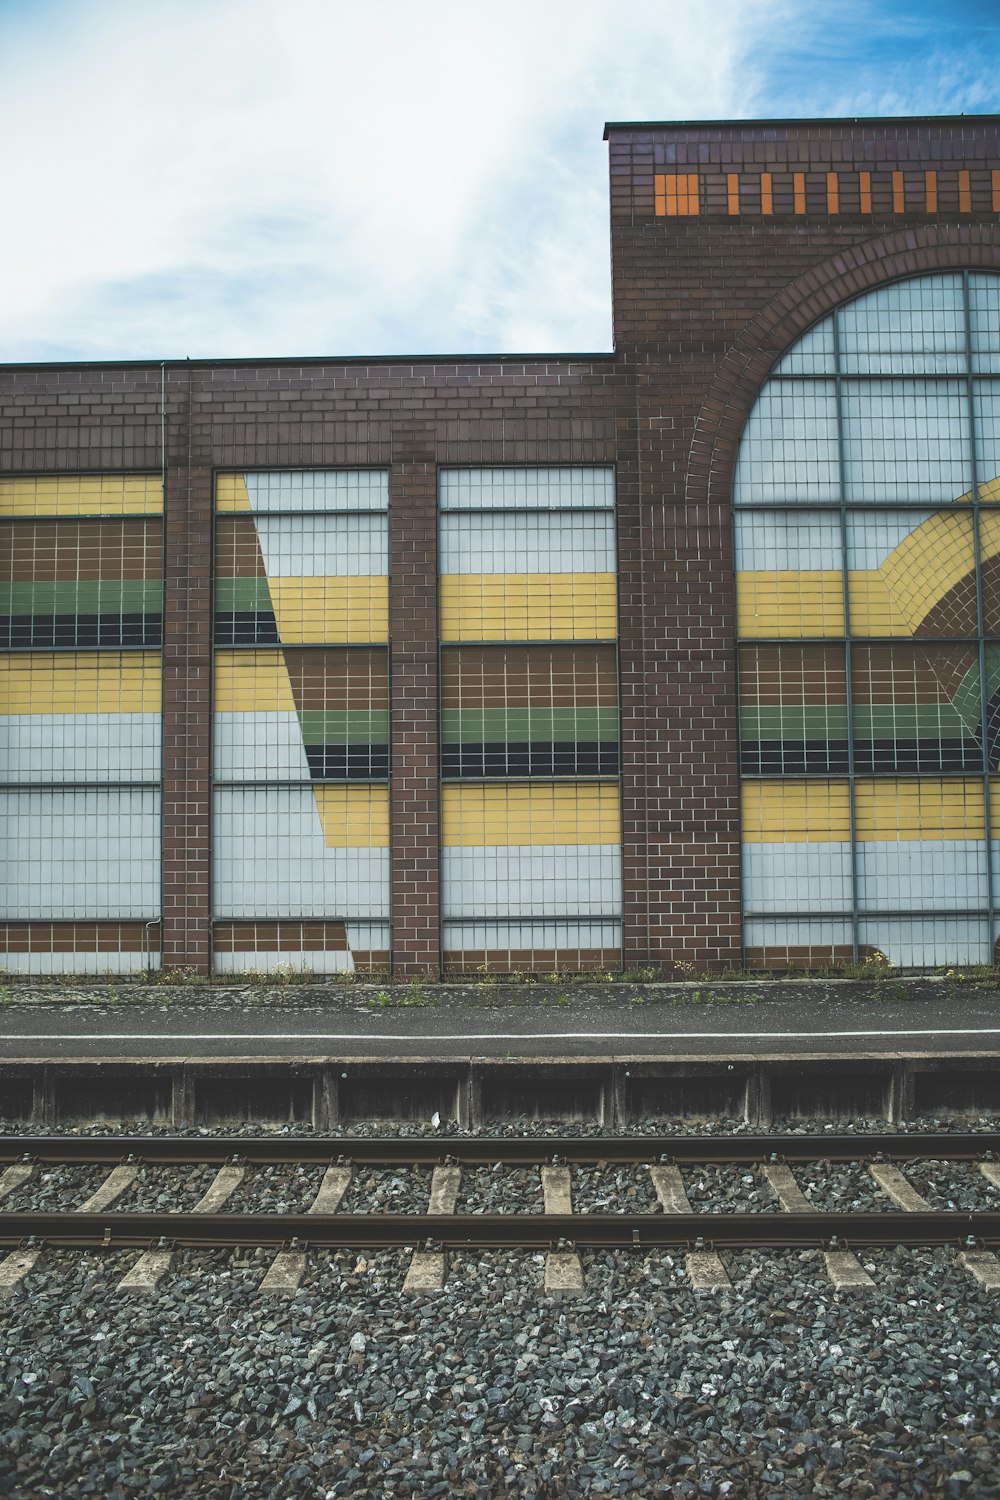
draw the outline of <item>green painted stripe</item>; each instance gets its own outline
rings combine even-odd
[[[272,606],[267,579],[263,577],[255,578],[217,578],[215,582],[215,610],[221,612],[269,612]]]
[[[832,703],[828,705],[792,705],[781,707],[743,707],[740,712],[740,733],[743,740],[803,740],[842,739],[847,737],[847,705]]]
[[[389,740],[389,714],[387,710],[348,710],[336,711],[309,710],[300,712],[299,717],[304,744],[346,744],[387,744]]]
[[[575,741],[618,741],[618,713],[616,708],[534,708],[446,709],[442,712],[442,739],[450,743],[522,743],[528,741],[558,742]]]
[[[0,585],[0,614],[19,615],[44,615],[116,613],[159,613],[162,609],[162,581],[157,579],[137,580],[83,580],[18,582]]]
[[[860,739],[909,739],[962,738],[974,732],[978,724],[978,711],[972,724],[950,704],[918,705],[896,704],[856,705],[853,714],[854,735]]]

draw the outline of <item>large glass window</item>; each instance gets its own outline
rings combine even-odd
[[[998,936],[997,897],[1000,886],[1000,463],[1000,276],[955,272],[907,280],[861,297],[817,324],[780,360],[763,388],[744,429],[734,485],[743,792],[744,945],[749,965],[775,968],[863,959],[877,951],[902,966],[989,961]]]

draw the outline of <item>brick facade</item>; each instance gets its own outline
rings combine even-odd
[[[164,471],[166,479],[163,772],[163,964],[207,969],[210,961],[212,479],[215,469],[383,467],[390,471],[390,553],[393,968],[400,973],[437,973],[440,961],[436,492],[440,466],[611,464],[617,469],[625,965],[719,965],[740,960],[740,864],[733,568],[729,495],[739,432],[769,366],[802,331],[836,304],[882,282],[944,267],[1000,267],[1000,123],[994,116],[942,120],[609,126],[615,354],[577,357],[178,362],[97,366],[9,366],[0,370],[0,474]]]

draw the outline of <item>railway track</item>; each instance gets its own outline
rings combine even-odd
[[[176,1249],[270,1249],[279,1252],[264,1285],[293,1292],[301,1281],[308,1250],[407,1247],[415,1251],[408,1281],[410,1290],[432,1291],[444,1285],[447,1251],[507,1248],[547,1252],[547,1289],[578,1292],[584,1286],[580,1250],[661,1248],[685,1252],[694,1284],[717,1287],[729,1283],[720,1250],[813,1249],[823,1252],[830,1277],[841,1287],[872,1284],[853,1252],[875,1246],[953,1246],[983,1283],[1000,1286],[1000,1211],[935,1210],[910,1184],[900,1164],[928,1161],[975,1163],[987,1184],[1000,1190],[1000,1135],[950,1133],[930,1135],[714,1136],[610,1138],[378,1137],[304,1138],[21,1136],[0,1139],[0,1248],[14,1252],[0,1264],[0,1288],[12,1289],[34,1267],[43,1249],[142,1250],[144,1254],[124,1283],[149,1289],[160,1282]],[[659,1212],[573,1212],[572,1167],[597,1168],[626,1164],[648,1169]],[[227,1202],[254,1166],[323,1167],[323,1180],[307,1212],[224,1212]],[[432,1169],[428,1209],[422,1213],[339,1212],[353,1172],[360,1168]],[[539,1170],[543,1212],[456,1212],[463,1168],[495,1166]],[[806,1201],[791,1166],[818,1161],[860,1163],[887,1202],[881,1211],[823,1211]],[[751,1168],[777,1199],[777,1212],[693,1211],[681,1169],[708,1166]],[[155,1212],[116,1211],[114,1207],[145,1167],[187,1168],[216,1165],[216,1178],[192,1210]],[[2,1211],[5,1196],[29,1193],[34,1173],[53,1165],[110,1166],[110,1174],[91,1196],[69,1209]]]

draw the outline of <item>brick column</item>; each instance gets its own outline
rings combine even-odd
[[[195,453],[192,429],[192,369],[168,370],[166,438],[167,460],[164,526],[165,542],[163,677],[162,895],[163,967],[188,966],[203,974],[210,970],[210,775],[212,631],[211,596],[213,496],[211,462]]]
[[[390,486],[390,685],[392,750],[391,812],[392,864],[393,973],[436,976],[440,970],[437,548],[437,468],[428,434],[401,434],[396,430],[397,446],[405,445],[403,458],[392,464]]]

